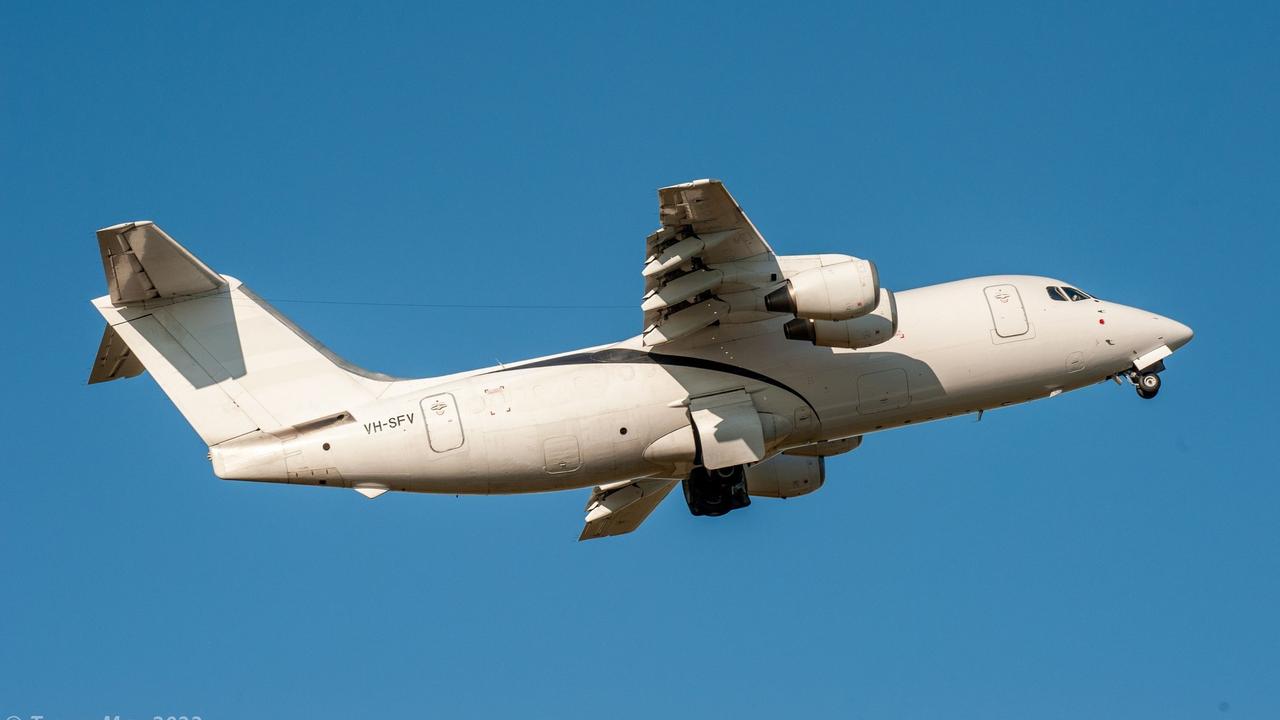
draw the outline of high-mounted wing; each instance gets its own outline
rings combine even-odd
[[[719,180],[706,179],[659,189],[661,227],[647,238],[647,258],[643,273],[646,291],[642,304],[645,325],[644,344],[655,345],[683,338],[737,313],[745,321],[764,318],[763,291],[782,278],[773,251]]]

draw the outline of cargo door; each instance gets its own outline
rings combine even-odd
[[[430,446],[433,451],[440,453],[456,449],[463,445],[464,437],[462,427],[453,395],[448,392],[426,397],[421,403],[422,412]]]
[[[993,319],[995,332],[999,337],[1006,338],[1019,336],[1027,333],[1029,326],[1024,307],[1016,287],[1006,284],[987,287],[984,291]]]
[[[741,389],[733,391],[690,399],[690,411],[702,454],[702,465],[708,469],[718,469],[762,460],[765,453],[764,434],[760,418],[749,394]]]

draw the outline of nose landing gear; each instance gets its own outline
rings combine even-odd
[[[1161,381],[1159,375],[1155,373],[1143,373],[1137,380],[1136,387],[1138,395],[1144,399],[1150,399],[1155,397],[1161,386]]]
[[[1126,373],[1126,376],[1135,387],[1138,396],[1144,399],[1152,399],[1157,395],[1161,387],[1161,380],[1159,375],[1156,371],[1146,372],[1140,372],[1135,370],[1131,370]]]
[[[689,478],[685,479],[682,484],[685,498],[691,514],[698,516],[721,516],[733,510],[748,506],[750,502],[746,482],[746,467],[741,465],[709,470],[702,467],[695,467]]]

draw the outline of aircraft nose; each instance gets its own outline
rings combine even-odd
[[[1166,345],[1172,350],[1176,350],[1187,344],[1194,337],[1194,331],[1188,326],[1175,320],[1168,318],[1161,318],[1161,324],[1162,336]]]

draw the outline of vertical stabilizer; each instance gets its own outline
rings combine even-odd
[[[293,426],[348,410],[374,400],[393,379],[361,370],[342,361],[234,278],[218,275],[151,222],[121,224],[97,232],[109,293],[93,302],[108,323],[89,382],[99,382],[133,376],[147,369],[205,442],[211,446],[255,431],[286,432]]]

